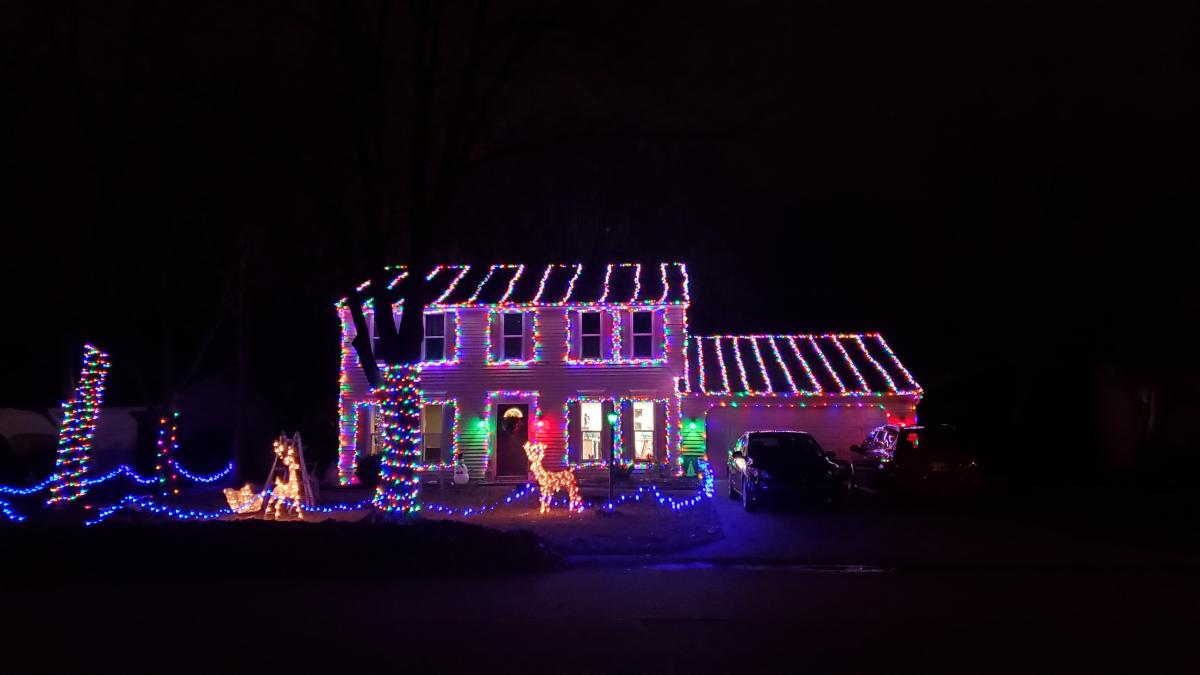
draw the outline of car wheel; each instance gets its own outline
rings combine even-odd
[[[734,488],[734,482],[732,478],[729,479],[728,495],[730,499],[738,499],[739,496]]]
[[[744,510],[748,512],[753,512],[757,510],[757,504],[751,495],[745,484],[744,478],[743,481],[741,493]]]

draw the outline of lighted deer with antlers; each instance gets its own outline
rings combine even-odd
[[[552,472],[547,471],[543,465],[545,450],[545,444],[525,442],[524,447],[530,466],[530,470],[534,475],[539,486],[540,513],[545,513],[549,510],[552,496],[560,490],[565,490],[568,495],[570,511],[582,511],[583,507],[575,476],[571,470]]]

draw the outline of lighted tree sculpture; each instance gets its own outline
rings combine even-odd
[[[380,407],[383,450],[380,460],[380,480],[372,503],[376,508],[389,513],[413,514],[419,511],[419,482],[414,465],[420,458],[420,413],[419,366],[412,364],[398,364],[385,367],[382,372],[383,384],[377,391]]]
[[[547,471],[543,465],[543,461],[545,453],[545,444],[526,442],[524,447],[530,466],[530,470],[534,475],[539,487],[540,513],[546,513],[549,509],[554,494],[561,490],[568,492],[569,510],[574,511],[583,511],[582,502],[578,489],[576,478],[571,469],[554,472]]]
[[[83,365],[74,397],[63,403],[63,418],[60,426],[55,467],[49,496],[46,502],[47,506],[75,501],[87,493],[86,478],[92,444],[103,398],[104,384],[110,366],[107,354],[89,344],[84,347]]]

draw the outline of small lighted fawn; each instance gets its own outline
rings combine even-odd
[[[539,487],[540,513],[545,513],[549,510],[552,496],[560,490],[566,490],[569,501],[569,511],[582,511],[582,501],[579,493],[575,475],[569,470],[550,472],[545,469],[542,463],[545,452],[545,444],[525,442],[524,447],[530,465],[530,469],[537,481]]]
[[[297,515],[299,519],[304,520],[304,513],[301,507],[302,502],[300,461],[295,443],[282,438],[274,442],[274,451],[279,460],[284,464],[287,475],[286,481],[279,477],[275,477],[275,484],[266,505],[265,514],[266,519],[279,519],[285,512],[289,511]]]

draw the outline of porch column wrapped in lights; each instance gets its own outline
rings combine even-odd
[[[70,502],[83,496],[87,491],[86,476],[91,448],[103,398],[104,384],[110,366],[107,354],[89,344],[85,346],[83,364],[78,385],[73,398],[63,403],[63,417],[59,432],[56,462],[46,506]]]
[[[387,365],[382,371],[383,385],[375,392],[379,402],[383,448],[380,463],[380,478],[373,501],[374,508],[391,513],[414,514],[421,509],[418,501],[419,481],[416,472],[421,456],[419,365],[413,364]]]

